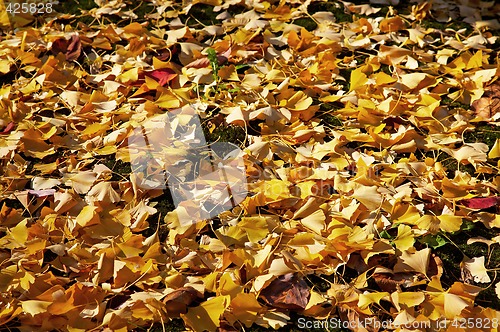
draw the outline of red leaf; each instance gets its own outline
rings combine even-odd
[[[161,86],[165,86],[166,85],[177,76],[177,75],[174,70],[167,68],[163,68],[161,69],[157,69],[149,72],[145,72],[144,74],[158,81]]]
[[[310,289],[304,280],[299,280],[294,274],[290,273],[279,277],[261,292],[260,296],[270,305],[277,308],[293,310],[304,310],[306,307],[310,297]]]
[[[67,61],[77,60],[81,53],[81,43],[80,38],[76,35],[72,35],[70,39],[68,40],[64,38],[59,38],[52,43],[52,52],[56,55],[59,53],[65,53]]]
[[[70,61],[78,59],[81,53],[81,43],[80,38],[76,35],[72,35],[70,40],[68,42],[69,44],[66,50],[66,58],[69,62]]]
[[[495,196],[493,197],[476,198],[461,200],[459,203],[467,207],[467,208],[476,209],[486,209],[495,206],[499,203],[499,197]]]
[[[10,122],[0,133],[3,134],[7,134],[11,132],[14,128],[15,127],[15,123],[14,122]]]

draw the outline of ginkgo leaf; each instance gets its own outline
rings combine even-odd
[[[169,109],[178,108],[182,105],[178,97],[173,94],[172,92],[168,91],[163,91],[160,96],[155,102],[155,104],[163,108]]]
[[[367,293],[359,295],[358,305],[360,309],[364,309],[368,307],[370,304],[375,303],[380,304],[380,300],[387,298],[390,294],[386,292],[368,293],[367,291]]]
[[[101,202],[114,203],[120,201],[120,196],[113,188],[110,182],[101,182],[92,187],[92,189],[86,195],[93,200],[96,200]]]
[[[268,225],[266,219],[263,217],[244,217],[238,224],[238,226],[244,229],[248,237],[251,242],[257,242],[261,240],[268,235]]]
[[[500,158],[500,139],[497,139],[495,142],[495,143],[491,149],[488,154],[488,158],[492,159],[496,158]]]
[[[380,28],[382,32],[394,32],[404,28],[405,24],[403,20],[398,16],[390,18],[388,18],[384,19],[380,24]]]
[[[30,315],[34,316],[38,314],[47,312],[47,309],[52,302],[48,301],[31,300],[27,300],[22,302],[22,307],[24,312]]]
[[[231,309],[230,314],[227,315],[229,322],[234,324],[237,320],[241,322],[247,327],[249,327],[254,323],[263,307],[259,303],[256,297],[252,294],[240,293],[232,300],[230,305]]]
[[[401,77],[401,83],[406,87],[409,89],[415,89],[421,87],[427,86],[431,86],[435,84],[436,80],[432,77],[426,74],[422,73],[413,73],[411,74],[406,74]]]
[[[357,186],[352,195],[355,198],[370,210],[374,210],[380,207],[382,200],[382,196],[377,190],[377,186]]]
[[[28,239],[28,236],[27,219],[24,219],[24,220],[20,222],[14,227],[10,229],[9,230],[9,234],[15,242],[14,247],[20,246],[24,246]]]
[[[491,282],[491,278],[490,278],[484,265],[485,261],[485,256],[475,257],[468,260],[464,260],[461,264],[461,268],[466,275],[471,275],[474,281],[474,282],[487,283]]]
[[[404,251],[412,247],[414,243],[415,239],[414,235],[410,227],[402,224],[398,226],[398,233],[396,237],[393,242],[399,250]]]
[[[486,153],[488,150],[488,146],[483,143],[467,143],[461,147],[457,150],[452,150],[447,148],[441,149],[445,152],[449,154],[455,158],[458,162],[466,161],[471,164],[475,164],[478,162],[485,162],[487,159]]]
[[[97,208],[98,207],[92,206],[85,206],[78,215],[76,219],[76,221],[79,225],[83,227],[88,226],[95,224],[98,224],[100,220],[98,213],[96,212]]]
[[[441,215],[436,217],[439,221],[439,226],[442,231],[447,232],[454,232],[460,230],[460,228],[462,224],[462,219],[460,216],[446,215]]]
[[[195,331],[198,332],[208,331],[215,332],[220,325],[220,317],[229,305],[230,303],[230,296],[218,296],[202,303],[196,307],[190,307],[186,314],[180,314],[185,323]]]
[[[464,309],[468,306],[468,303],[458,295],[445,292],[440,294],[430,301],[430,302],[434,304],[437,310],[436,315],[429,315],[432,317],[445,317],[451,319],[460,315]]]
[[[427,276],[427,270],[429,265],[431,249],[426,248],[418,251],[410,252],[407,250],[403,252],[399,258],[398,256],[398,261],[394,267],[394,272],[406,272],[415,271]]]
[[[97,174],[91,171],[86,171],[84,172],[79,172],[76,174],[72,175],[68,175],[67,180],[75,190],[78,194],[86,194],[90,189],[97,178]]]
[[[226,0],[148,1],[137,7],[132,0],[94,0],[90,9],[39,2],[34,15],[23,3],[0,1],[0,264],[0,326],[21,330],[116,331],[156,329],[180,318],[181,329],[200,331],[259,329],[331,329],[336,319],[361,330],[471,329],[480,329],[500,318],[494,299],[485,299],[476,283],[493,286],[500,297],[500,284],[492,279],[497,269],[500,219],[498,212],[500,92],[498,48],[499,8],[495,1],[401,1],[397,0],[343,1],[248,1]],[[445,256],[458,248],[465,254],[458,275]],[[481,247],[490,254],[471,258],[471,245]],[[238,194],[232,188],[246,178],[248,190]],[[470,222],[489,231],[475,237]],[[221,146],[229,141],[240,147],[227,153]],[[226,173],[204,177],[220,165]]]
[[[354,69],[351,73],[350,86],[350,91],[355,90],[364,85],[368,80],[367,76],[362,72],[362,68]]]
[[[401,310],[401,308],[407,308],[405,309],[411,308],[420,304],[425,301],[425,296],[423,293],[415,292],[395,292],[391,294],[391,299],[395,305],[398,310]]]
[[[499,197],[495,196],[493,197],[482,197],[467,199],[461,200],[460,203],[468,208],[475,209],[487,209],[497,205],[500,201]]]
[[[325,222],[326,218],[324,212],[321,210],[317,210],[311,214],[301,220],[301,223],[305,226],[313,231],[317,234],[321,234],[322,230],[325,228],[326,224]]]
[[[307,284],[302,280],[297,278],[291,273],[283,275],[274,280],[268,287],[261,291],[260,296],[270,305],[277,308],[290,309],[305,309],[309,300],[310,294],[310,290]]]

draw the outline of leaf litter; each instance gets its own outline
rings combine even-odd
[[[403,330],[412,323],[433,324],[460,319],[476,319],[485,324],[499,321],[500,307],[477,305],[475,300],[481,290],[492,287],[499,296],[500,283],[489,256],[463,257],[459,275],[451,285],[443,283],[443,263],[432,250],[450,235],[461,231],[466,223],[478,223],[498,234],[499,146],[498,129],[494,143],[464,141],[464,136],[482,122],[497,129],[500,119],[498,104],[498,36],[500,7],[493,1],[438,1],[401,4],[397,1],[378,0],[365,3],[301,1],[193,1],[184,6],[172,1],[145,1],[146,14],[137,15],[125,0],[99,1],[79,15],[56,11],[43,15],[0,15],[0,80],[0,157],[1,161],[0,252],[0,324],[30,330],[117,330],[146,328],[181,317],[186,327],[195,331],[239,330],[256,325],[275,329],[289,325],[293,313],[313,319],[340,317],[356,330],[375,329],[364,325],[368,318],[393,322],[389,329]],[[152,117],[192,106],[209,132],[228,125],[242,127],[246,133],[241,145],[250,192],[240,204],[216,217],[186,226],[180,222],[182,210],[160,211],[158,201],[167,199],[163,189],[141,188],[140,183],[161,171],[161,163],[152,163],[143,169],[121,174],[102,162],[108,158],[124,163],[132,162],[127,145],[135,129]],[[182,149],[168,150],[183,162],[179,175],[187,177],[199,167]],[[497,237],[470,239],[487,245],[489,253],[499,249]],[[207,24],[194,14],[208,9],[217,16]],[[176,124],[181,131],[194,132],[188,118]],[[311,282],[317,276],[328,282],[322,289]],[[428,27],[429,20],[437,20],[442,28]],[[307,29],[297,23],[311,21]],[[452,23],[466,21],[466,27]]]

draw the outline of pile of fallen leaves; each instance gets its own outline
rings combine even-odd
[[[96,0],[92,8],[73,15],[60,10],[42,14],[8,14],[0,2],[0,191],[0,325],[28,330],[117,330],[145,328],[181,317],[186,327],[196,331],[239,330],[255,325],[274,329],[287,325],[295,313],[311,321],[337,317],[358,330],[377,330],[376,321],[393,323],[386,329],[407,330],[410,323],[431,323],[447,331],[496,329],[500,315],[499,308],[480,306],[474,300],[483,289],[494,288],[500,297],[500,282],[488,256],[462,257],[461,274],[451,286],[442,284],[443,264],[433,250],[437,241],[461,231],[465,224],[481,224],[494,231],[500,229],[499,200],[500,137],[491,144],[463,139],[481,123],[495,129],[500,124],[499,37],[499,5],[495,1],[439,0],[398,5],[398,0],[379,0],[358,4],[340,1],[280,1],[198,0],[180,3],[164,0],[138,2]],[[185,108],[195,109],[207,134],[226,129],[245,133],[239,143],[243,151],[249,193],[239,205],[211,219],[187,225],[179,222],[178,210],[160,211],[169,199],[168,189],[142,188],[137,183],[155,169],[119,172],[113,167],[131,163],[127,141],[133,131],[152,117]],[[468,239],[488,247],[490,253],[499,249],[500,236]],[[431,20],[442,28],[426,25]]]

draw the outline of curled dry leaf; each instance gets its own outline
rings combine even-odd
[[[279,277],[271,282],[271,284],[261,291],[260,295],[270,306],[283,309],[296,310],[302,310],[306,308],[310,295],[310,291],[309,287],[305,281],[298,278],[294,273],[289,273]]]
[[[460,264],[462,271],[462,277],[465,283],[469,283],[472,281],[482,283],[487,283],[491,282],[491,278],[490,278],[484,265],[485,263],[485,256],[475,257],[464,261]]]
[[[174,317],[178,317],[181,313],[184,314],[187,312],[187,307],[195,300],[203,298],[202,294],[194,288],[190,287],[182,287],[175,290],[170,293],[163,299],[163,303],[165,303],[165,307],[168,313],[174,316]]]
[[[487,120],[498,120],[500,112],[500,81],[497,80],[496,82],[488,86],[484,89],[484,93],[482,97],[472,103],[471,107],[478,117]]]
[[[51,50],[56,56],[59,52],[65,54],[67,60],[70,61],[77,60],[80,56],[82,47],[80,39],[78,35],[72,34],[69,40],[65,38],[59,38],[53,41]]]

